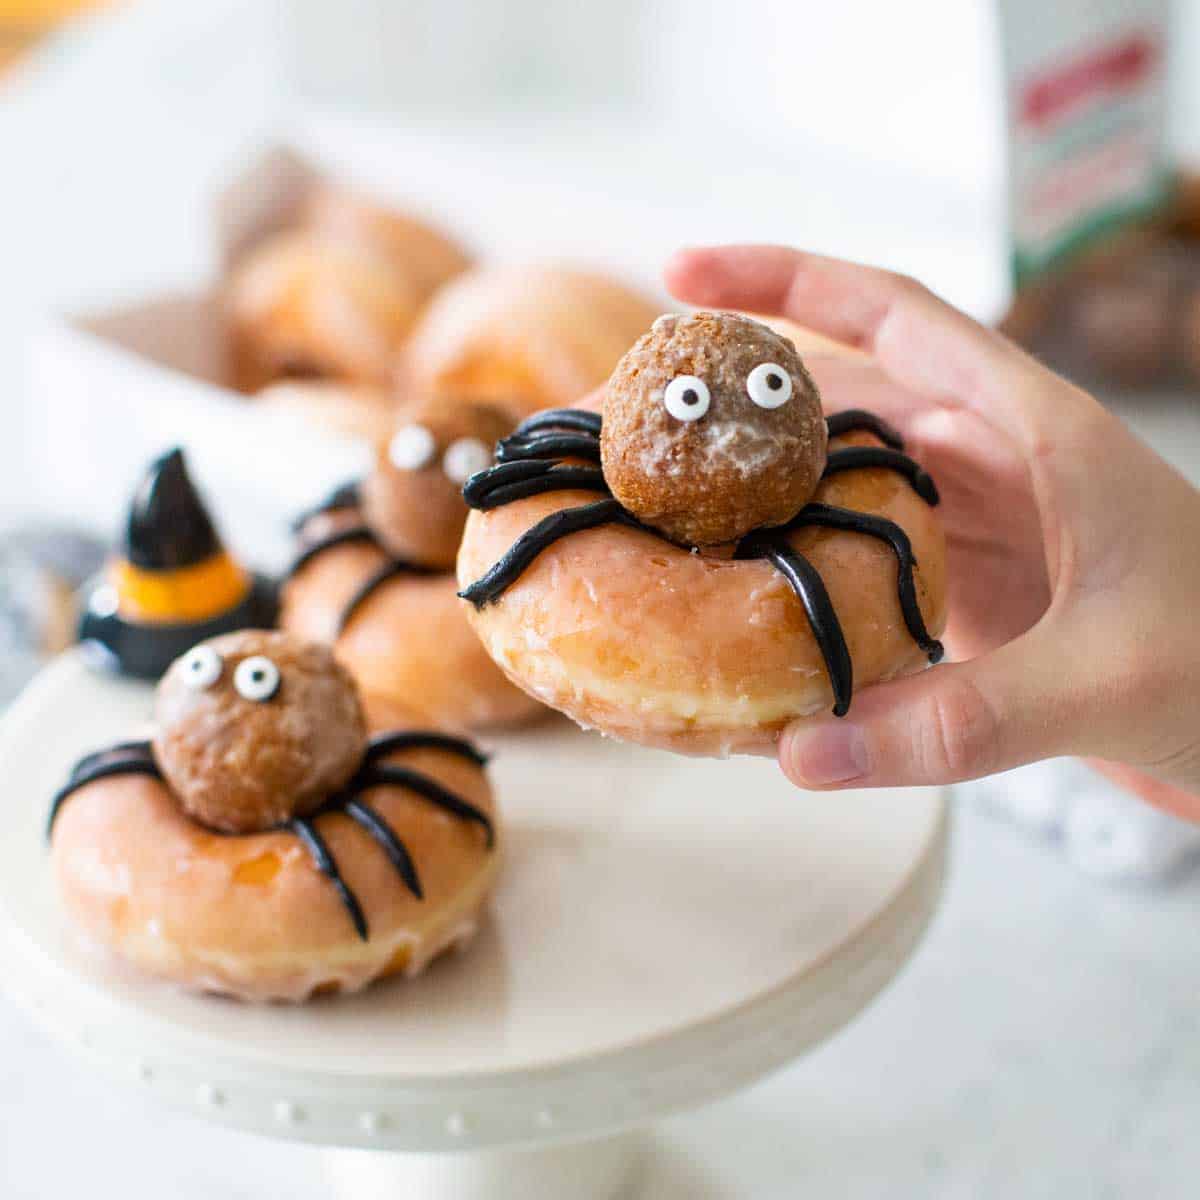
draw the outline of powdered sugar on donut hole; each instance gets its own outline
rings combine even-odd
[[[639,460],[640,468],[649,476],[660,474],[675,476],[698,469],[710,475],[727,469],[744,477],[757,475],[788,454],[790,439],[765,437],[752,426],[740,420],[704,422],[695,441],[698,454],[685,458],[678,453],[678,438],[672,433],[666,433],[650,438],[642,445]]]
[[[791,341],[764,325],[739,315],[705,312],[660,317],[619,363],[607,386],[602,437],[604,476],[617,499],[632,513],[678,542],[703,546],[733,541],[755,528],[786,522],[811,498],[825,463],[826,433],[819,395]]]

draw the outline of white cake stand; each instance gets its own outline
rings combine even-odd
[[[0,980],[44,1027],[99,1067],[162,1102],[231,1127],[329,1146],[331,1176],[346,1196],[448,1198],[610,1197],[627,1187],[637,1155],[637,1131],[665,1114],[727,1094],[795,1058],[852,1018],[899,971],[937,906],[944,865],[947,815],[939,792],[801,794],[766,761],[694,761],[620,745],[555,724],[494,741],[497,784],[508,828],[507,859],[490,914],[472,946],[435,964],[423,977],[301,1007],[259,1007],[188,994],[134,976],[81,947],[58,913],[42,834],[48,798],[78,754],[129,735],[150,713],[149,688],[94,675],[75,651],[44,670],[0,725],[0,757],[8,803],[0,827]]]

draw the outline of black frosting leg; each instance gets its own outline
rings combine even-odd
[[[566,408],[550,410],[533,415],[519,424],[512,436],[522,438],[546,430],[565,430],[587,434],[599,438],[602,427],[602,419],[601,414],[579,409]]]
[[[99,752],[99,756],[92,756],[92,765],[82,770],[77,766],[65,785],[57,791],[52,798],[46,826],[46,836],[51,837],[55,822],[64,803],[73,793],[92,782],[121,775],[140,775],[158,779],[162,778],[160,770],[152,757],[132,756],[116,758],[111,762],[96,761],[108,752]]]
[[[908,536],[900,526],[885,518],[834,506],[813,503],[808,505],[788,524],[787,529],[817,526],[866,534],[888,544],[896,556],[898,568],[898,589],[900,606],[908,631],[933,664],[941,660],[944,653],[943,644],[929,636],[917,599],[913,572],[916,562]]]
[[[826,418],[827,431],[830,438],[840,436],[848,432],[860,430],[870,432],[891,448],[901,452],[904,448],[904,441],[900,434],[890,424],[871,412],[864,410],[853,409],[834,414]]]
[[[601,470],[594,467],[567,466],[538,459],[505,462],[488,468],[471,477],[463,487],[463,497],[472,509],[487,510],[528,496],[555,490],[584,489],[610,494]]]
[[[610,496],[609,488],[599,468],[567,466],[555,466],[540,473],[491,487],[470,506],[485,511],[536,495],[565,490],[587,490]]]
[[[766,558],[784,577],[802,605],[812,632],[825,663],[835,700],[833,714],[839,717],[845,716],[849,709],[853,690],[853,666],[838,617],[820,575],[808,560],[791,546],[782,533],[752,535],[739,549],[737,556]]]
[[[515,582],[541,552],[560,539],[573,533],[612,523],[638,525],[614,498],[560,510],[549,515],[524,532],[502,558],[481,578],[460,592],[459,596],[479,608],[498,599],[511,584]]]
[[[933,480],[915,461],[894,449],[879,447],[853,446],[829,452],[823,478],[848,470],[864,468],[881,468],[896,471],[906,478],[920,497],[931,505],[936,505],[940,500]]]
[[[355,783],[356,788],[363,789],[375,786],[397,786],[409,789],[436,806],[459,818],[479,825],[485,832],[488,849],[494,845],[495,834],[492,820],[481,809],[451,792],[436,781],[420,772],[404,767],[387,764],[377,764],[361,773]]]
[[[424,898],[416,867],[408,850],[402,841],[374,808],[360,800],[350,799],[344,805],[342,811],[367,831],[380,846],[410,892],[419,900]]]
[[[372,532],[364,523],[339,530],[304,547],[284,572],[283,579],[289,579],[308,563],[325,551],[340,545],[353,544],[375,544],[376,540]]]
[[[553,464],[542,461],[533,460],[493,465],[471,476],[463,486],[463,496],[469,507],[478,508],[483,506],[491,492],[501,487],[525,480],[543,477],[552,470]]]
[[[360,485],[358,481],[352,481],[341,485],[337,488],[319,504],[299,514],[292,522],[293,531],[299,531],[307,521],[318,515],[334,511],[357,507],[360,503]]]
[[[369,940],[368,924],[357,897],[346,883],[326,843],[310,821],[300,817],[294,817],[283,826],[293,832],[305,846],[318,870],[331,881],[350,917],[361,940]]]
[[[72,768],[69,776],[72,780],[77,776],[88,771],[99,762],[119,756],[134,758],[148,758],[152,756],[151,743],[147,740],[123,742],[92,752],[82,757]]]
[[[338,636],[343,632],[359,608],[380,586],[395,577],[407,574],[420,575],[428,575],[436,572],[402,560],[390,560],[367,577],[346,603],[339,617],[336,629]]]
[[[431,731],[399,731],[376,735],[369,740],[364,763],[373,763],[385,755],[394,751],[406,749],[435,749],[445,751],[481,767],[488,763],[488,756],[482,752],[469,740]]]
[[[600,449],[599,440],[591,434],[567,432],[546,432],[527,436],[513,435],[497,443],[496,458],[499,463],[527,460],[562,458],[581,458],[600,463]]]

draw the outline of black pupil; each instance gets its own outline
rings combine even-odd
[[[261,683],[265,678],[265,673],[262,669],[257,669],[252,672],[252,678],[254,682]]]
[[[691,406],[699,402],[699,393],[693,388],[687,388],[682,395],[682,399],[686,405]]]
[[[766,378],[767,386],[772,390],[779,390],[783,384],[783,379],[776,373],[769,373]]]

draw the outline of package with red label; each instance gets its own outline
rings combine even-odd
[[[1015,298],[1004,325],[1045,359],[1086,383],[1137,388],[1200,378],[1200,185],[1177,172],[1168,142],[1168,55],[1174,30],[1166,0],[1123,0],[1119,3],[1045,5],[1021,0],[1000,5],[1007,99],[1009,214]]]

